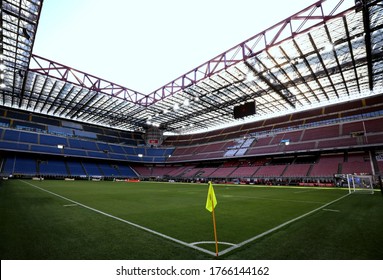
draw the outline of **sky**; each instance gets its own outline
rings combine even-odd
[[[305,8],[316,1],[312,0],[272,0],[266,1],[252,0],[97,0],[44,0],[42,11],[33,49],[33,53],[70,67],[145,94],[152,92],[225,51]]]

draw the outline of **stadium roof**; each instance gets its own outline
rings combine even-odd
[[[3,0],[1,10],[0,105],[42,114],[120,129],[144,131],[147,127],[156,126],[169,133],[190,133],[267,118],[352,99],[383,93],[383,1],[369,0],[350,2],[340,0],[318,1],[301,11],[244,41],[150,93],[143,93],[117,84],[34,54],[32,52],[43,2],[38,0]],[[233,107],[248,101],[256,101],[256,114],[239,120],[234,119]]]

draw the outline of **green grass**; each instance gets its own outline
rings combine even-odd
[[[207,185],[191,184],[143,182],[139,183],[74,181],[30,181],[11,180],[0,182],[0,259],[208,259],[213,259],[215,248],[211,213],[205,210]],[[220,253],[219,259],[382,259],[383,240],[380,235],[383,231],[383,200],[380,192],[370,195],[351,195],[344,197],[348,192],[342,189],[237,186],[233,185],[214,185],[218,203],[216,210],[217,228]],[[298,217],[302,217],[273,231],[271,230]],[[337,201],[321,209],[325,204]],[[269,233],[257,238],[261,234],[268,231]]]

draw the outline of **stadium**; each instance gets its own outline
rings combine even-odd
[[[320,0],[225,51],[150,93],[137,91],[33,53],[34,42],[37,35],[44,0],[3,0],[1,8],[0,93],[0,205],[1,226],[0,237],[1,259],[152,259],[310,259],[382,259],[383,206],[381,193],[383,169],[383,3],[377,0],[344,1],[340,0]],[[205,208],[208,182],[212,182],[218,203],[215,210],[218,239],[213,235],[211,215]]]

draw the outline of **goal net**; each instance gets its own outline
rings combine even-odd
[[[347,176],[347,180],[349,191],[349,193],[359,193],[372,194],[374,193],[373,182],[372,176],[366,175],[354,175],[348,174]]]

